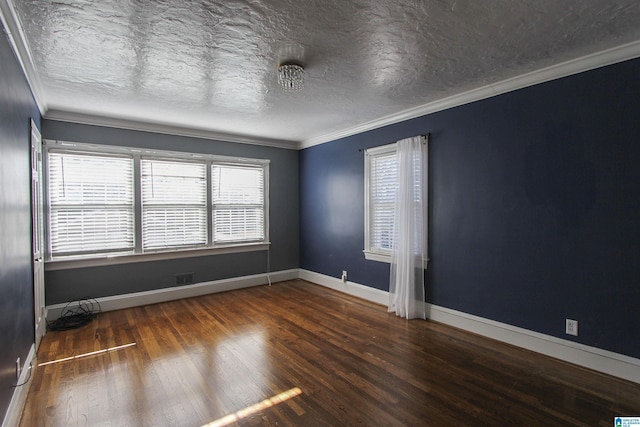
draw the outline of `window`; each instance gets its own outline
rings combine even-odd
[[[149,159],[141,159],[142,224],[142,251],[207,245],[207,199],[206,164]]]
[[[394,206],[397,188],[396,179],[397,174],[396,157],[396,143],[366,150],[365,155],[365,247],[364,251],[366,259],[381,261],[389,261],[393,244],[393,234]]]
[[[423,241],[415,240],[417,252],[420,247],[427,248],[427,205],[428,159],[427,140],[425,139],[422,146],[422,152],[410,154],[409,161],[413,162],[413,167],[398,171],[397,143],[369,149],[365,151],[365,244],[364,253],[366,259],[384,262],[391,262],[391,253],[394,246],[394,224],[396,197],[398,190],[398,178],[404,180],[408,178],[413,182],[409,186],[414,202],[420,201],[421,211],[420,215],[424,215],[423,231],[421,232]],[[404,176],[399,177],[399,172],[405,172]],[[425,259],[425,268],[428,259]]]
[[[256,250],[256,245],[268,245],[268,160],[235,158],[196,154],[47,141],[47,190],[48,260],[63,261],[79,258],[102,258],[114,255],[134,255],[168,253],[176,254],[191,250],[213,250],[217,252]]]
[[[49,215],[49,253],[54,257],[92,254],[97,251],[104,253],[125,253],[134,251],[133,159],[129,157],[70,153],[53,151],[49,152],[48,161]]]
[[[214,242],[247,242],[264,240],[265,234],[264,172],[261,167],[248,165],[235,165],[213,164],[212,169],[212,213]]]

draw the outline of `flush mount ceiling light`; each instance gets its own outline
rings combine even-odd
[[[304,68],[298,64],[292,63],[287,63],[279,65],[278,69],[278,81],[282,89],[286,91],[298,91],[304,88]]]

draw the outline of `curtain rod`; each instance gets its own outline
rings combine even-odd
[[[357,150],[360,152],[362,152],[368,150],[366,149],[374,148],[385,145],[389,145],[387,144],[380,144],[382,145],[371,147],[365,148],[361,148]],[[430,133],[426,133],[428,134],[417,135],[422,137],[426,139],[427,139],[430,137]],[[393,143],[388,143],[391,144]]]

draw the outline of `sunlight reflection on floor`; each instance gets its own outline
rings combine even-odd
[[[78,355],[72,356],[51,361],[38,364],[39,367],[62,362],[83,358],[94,356],[110,352],[119,350],[133,346],[134,346],[138,343],[133,342],[133,343],[126,344],[118,346],[111,347],[106,349],[99,350]]]
[[[276,405],[284,402],[303,393],[299,387],[295,387],[291,389],[264,400],[258,403],[216,420],[202,426],[203,427],[222,427],[250,416],[255,413]]]

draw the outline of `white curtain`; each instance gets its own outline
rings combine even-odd
[[[397,192],[396,196],[392,254],[390,271],[389,312],[394,312],[399,316],[409,319],[418,318],[425,319],[424,265],[427,258],[426,236],[427,228],[426,224],[427,194],[427,141],[423,136],[418,136],[397,141]]]

